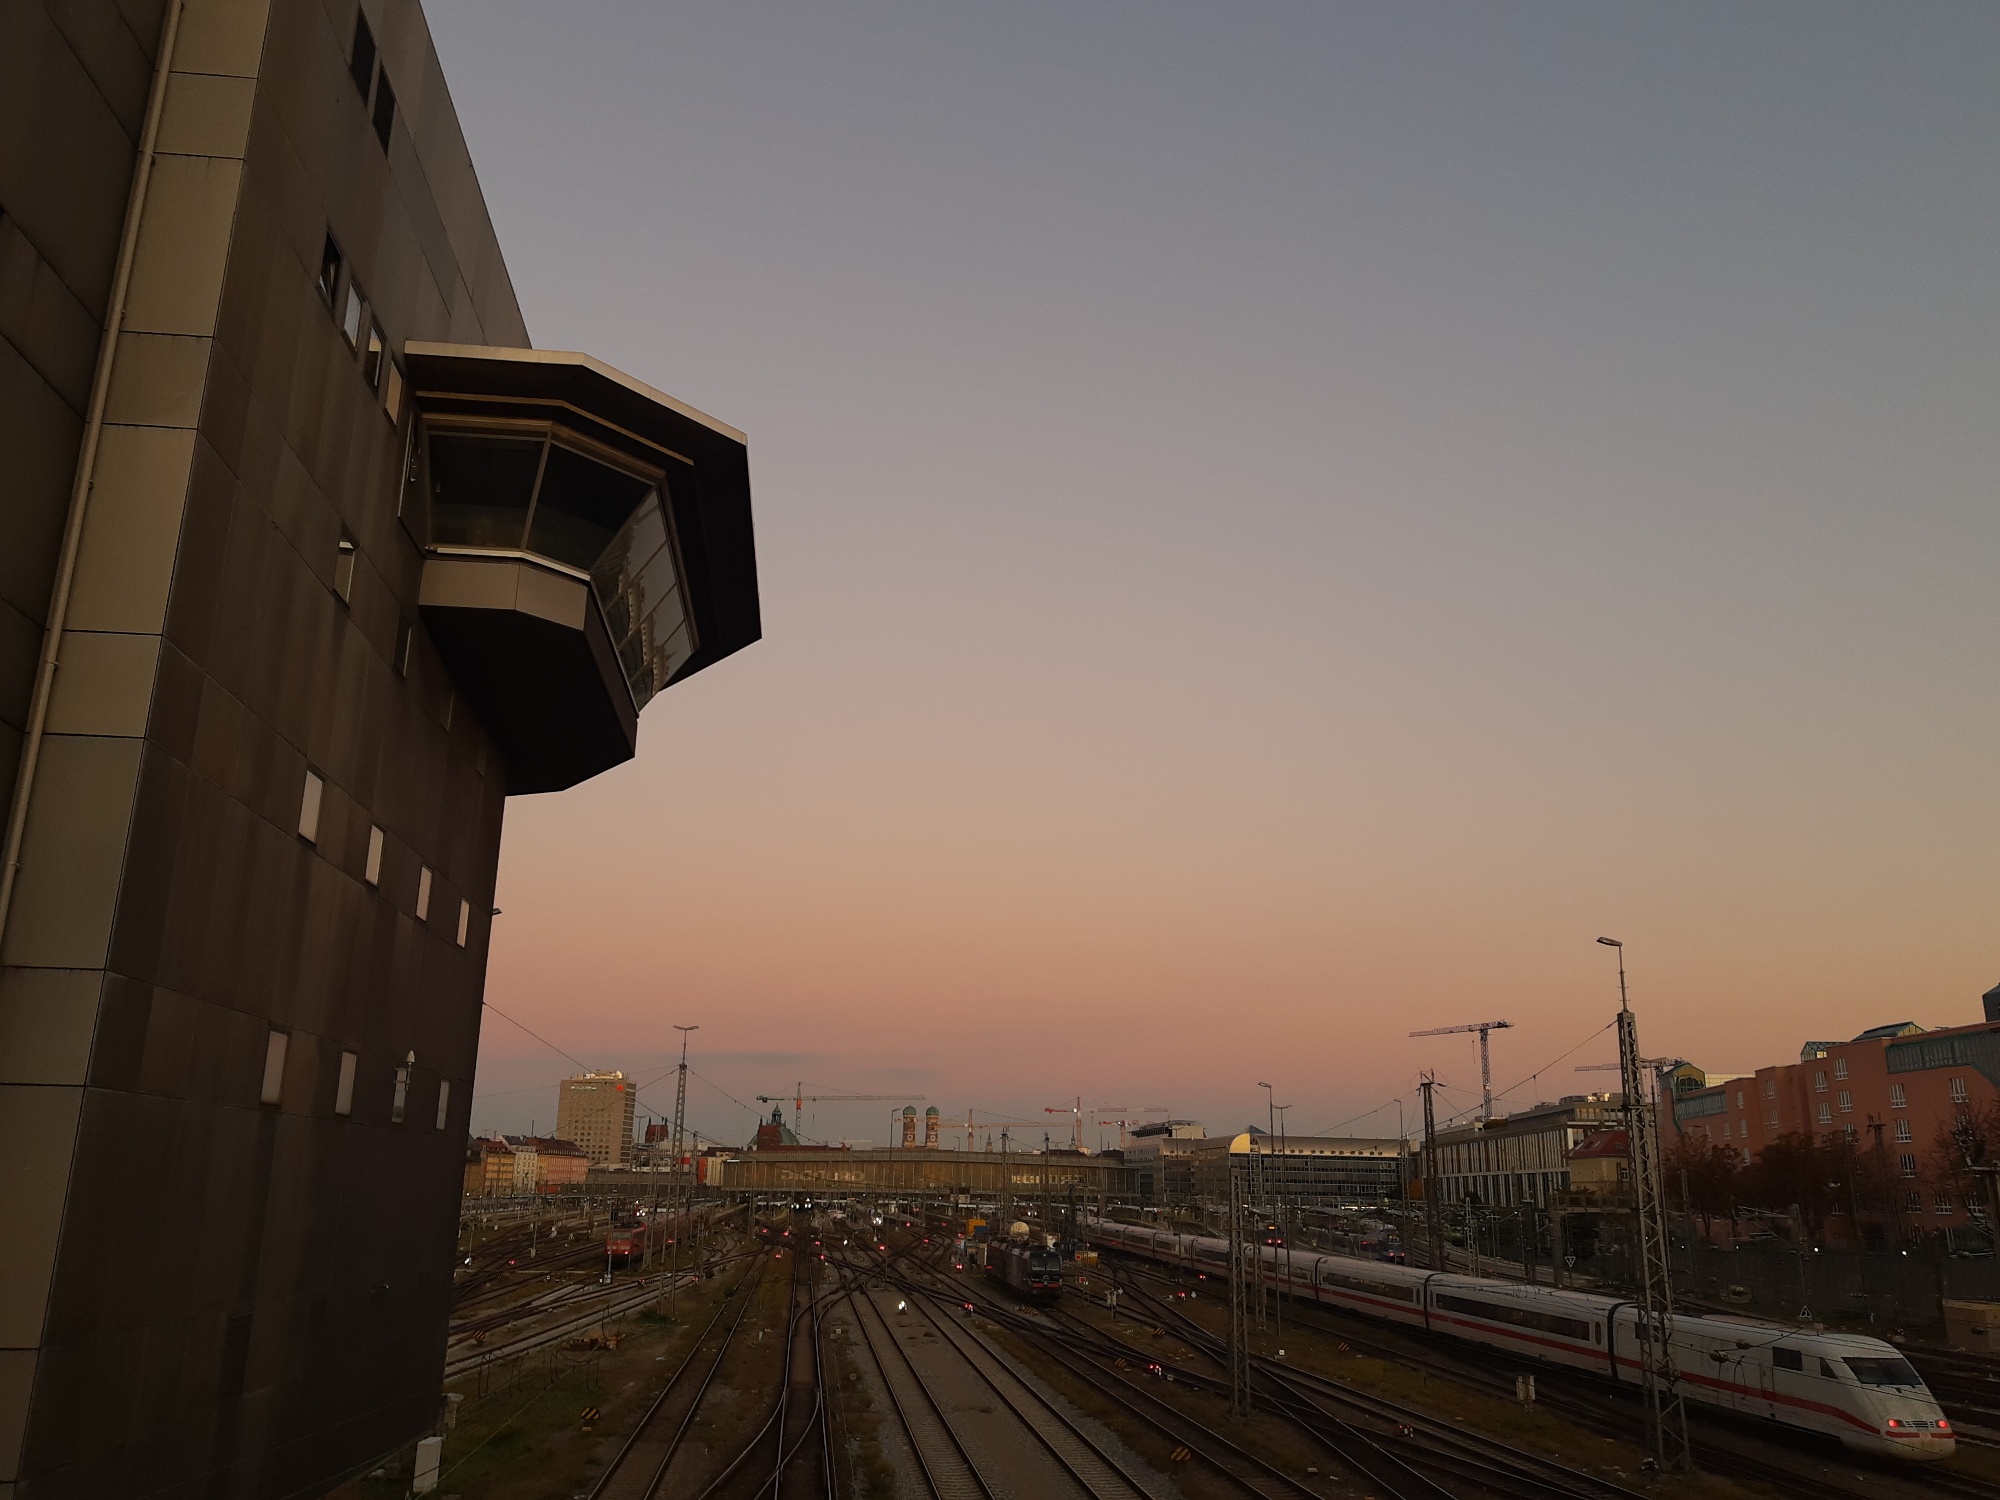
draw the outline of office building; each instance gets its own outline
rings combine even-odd
[[[0,1495],[271,1497],[318,1494],[426,1430],[436,1414],[502,818],[508,796],[559,790],[631,757],[647,701],[760,634],[743,435],[589,357],[533,350],[419,5],[406,0],[0,0],[0,784],[12,792],[0,878],[0,1129],[12,1163],[0,1197]]]
[[[1272,1211],[1282,1204],[1297,1207],[1361,1207],[1389,1203],[1401,1197],[1404,1144],[1396,1139],[1298,1136],[1275,1137],[1257,1129],[1238,1134],[1188,1141],[1186,1157],[1196,1200],[1210,1204],[1228,1203],[1232,1171],[1244,1202]]]
[[[556,1136],[580,1146],[592,1167],[623,1166],[630,1162],[634,1137],[635,1089],[622,1072],[589,1072],[560,1082]]]

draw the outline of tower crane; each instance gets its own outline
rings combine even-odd
[[[815,1095],[803,1095],[803,1082],[795,1083],[795,1093],[791,1096],[755,1096],[760,1103],[776,1102],[781,1103],[788,1097],[793,1101],[795,1110],[794,1133],[798,1133],[802,1120],[802,1106],[804,1102],[923,1102],[925,1096],[904,1094],[859,1094],[839,1093]]]
[[[1167,1114],[1171,1112],[1167,1107],[1116,1105],[1098,1105],[1097,1111],[1121,1111],[1120,1115],[1101,1116],[1094,1118],[1094,1124],[1099,1127],[1117,1124],[1120,1131],[1119,1146],[1122,1150],[1127,1144],[1127,1126],[1145,1123],[1142,1116],[1154,1114]]]
[[[1483,1104],[1481,1118],[1483,1122],[1492,1116],[1492,1098],[1489,1043],[1489,1033],[1494,1030],[1511,1028],[1514,1023],[1504,1020],[1446,1026],[1409,1033],[1412,1038],[1477,1032],[1479,1041]]]

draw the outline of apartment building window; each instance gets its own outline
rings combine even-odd
[[[1827,1074],[1822,1070],[1815,1072],[1813,1086],[1815,1092],[1825,1093],[1828,1088],[1828,1081]]]
[[[435,1129],[442,1131],[447,1125],[449,1107],[450,1087],[449,1080],[440,1080]]]
[[[382,828],[371,824],[364,873],[364,879],[367,884],[379,887],[385,838]]]
[[[1953,1203],[1951,1191],[1941,1188],[1934,1191],[1933,1196],[1934,1213],[1941,1216],[1949,1216],[1953,1210]]]
[[[1776,1130],[1779,1126],[1779,1113],[1774,1109],[1767,1112],[1765,1123],[1765,1127],[1770,1130]]]
[[[395,95],[386,71],[384,68],[378,73],[372,115],[372,123],[382,149],[386,152],[389,148],[396,109]]]
[[[408,1099],[409,1087],[416,1059],[413,1051],[408,1054],[405,1063],[397,1067],[391,1112],[391,1123],[404,1123]]]
[[[1835,1080],[1846,1080],[1849,1076],[1848,1063],[1845,1057],[1835,1058],[1834,1069]]]
[[[365,102],[369,95],[378,49],[365,15],[357,11],[355,30],[351,52],[350,67],[351,74]]]
[[[351,348],[357,348],[360,341],[366,302],[358,285],[351,276],[347,282],[340,322],[341,333]]]
[[[1905,1089],[1901,1083],[1891,1085],[1889,1092],[1892,1108],[1900,1110],[1907,1107]]]
[[[321,299],[329,311],[335,308],[344,256],[333,236],[329,232],[324,239],[316,289]]]
[[[356,544],[351,537],[343,535],[338,542],[333,584],[334,592],[343,604],[351,603],[352,590],[357,558]]]
[[[1906,1195],[1906,1207],[1909,1212],[1918,1213],[1922,1211],[1923,1204],[1921,1189],[1909,1189]]]
[[[1853,1105],[1851,1091],[1843,1089],[1838,1093],[1838,1108],[1841,1113],[1845,1114],[1853,1112]]]
[[[461,899],[459,906],[459,913],[456,934],[456,944],[462,948],[467,945],[469,933],[470,911],[469,901]]]
[[[315,772],[308,770],[305,775],[297,829],[299,837],[309,843],[316,844],[323,796],[324,784],[322,778]]]
[[[1900,1144],[1907,1144],[1913,1141],[1912,1127],[1907,1119],[1900,1119],[1895,1122],[1895,1140]]]
[[[433,882],[433,873],[429,866],[423,866],[420,870],[416,907],[416,917],[422,921],[427,921]]]
[[[1742,1139],[1747,1139],[1749,1132],[1749,1126],[1747,1117],[1738,1122],[1738,1136]]]
[[[1969,1098],[1966,1082],[1963,1077],[1954,1077],[1949,1080],[1950,1101],[1955,1104],[1967,1103]]]
[[[1915,1178],[1917,1169],[1915,1155],[1905,1154],[1899,1157],[1899,1167],[1901,1174],[1906,1178]]]
[[[392,424],[399,424],[404,388],[404,378],[393,355],[385,355],[383,368],[384,374],[382,385],[383,410]]]
[[[1744,1110],[1746,1106],[1745,1101],[1745,1092],[1740,1089],[1736,1091],[1736,1108],[1740,1111]]]
[[[1761,1086],[1761,1094],[1767,1100],[1776,1098],[1776,1086],[1774,1080],[1764,1080]]]
[[[345,1117],[352,1114],[354,1088],[359,1056],[350,1050],[341,1053],[334,1108],[335,1115]]]
[[[268,1034],[260,1093],[260,1103],[266,1105],[278,1105],[282,1103],[284,1073],[289,1039],[287,1033],[272,1028]]]
[[[1818,1105],[1817,1115],[1818,1123],[1822,1125],[1830,1125],[1832,1121],[1832,1112],[1829,1104],[1823,1102]]]

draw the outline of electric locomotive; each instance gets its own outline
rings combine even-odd
[[[1685,1399],[1714,1410],[1766,1420],[1791,1429],[1835,1438],[1851,1448],[1921,1461],[1949,1457],[1956,1437],[1935,1398],[1899,1351],[1883,1341],[1858,1335],[1786,1329],[1723,1318],[1676,1316],[1670,1345],[1678,1384]],[[1405,1265],[1252,1245],[1268,1276],[1291,1295],[1376,1319],[1574,1369],[1621,1385],[1642,1380],[1636,1303],[1628,1299],[1423,1270]],[[1091,1219],[1084,1224],[1085,1241],[1220,1277],[1227,1275],[1228,1241]]]
[[[987,1276],[999,1282],[1019,1297],[1032,1302],[1053,1302],[1060,1298],[1062,1283],[1059,1258],[1056,1252],[1043,1246],[1021,1245],[1003,1242],[988,1245],[986,1252],[985,1269]]]

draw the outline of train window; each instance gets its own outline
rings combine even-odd
[[[1836,1379],[1840,1378],[1839,1362],[1822,1358],[1819,1362],[1819,1372],[1821,1376],[1830,1379]]]
[[[1321,1284],[1336,1286],[1407,1303],[1415,1302],[1415,1288],[1403,1285],[1377,1283],[1359,1276],[1331,1271],[1322,1271]]]
[[[1772,1352],[1773,1368],[1803,1372],[1803,1358],[1799,1350],[1780,1347],[1773,1347]]]
[[[1585,1321],[1537,1311],[1517,1305],[1484,1302],[1462,1297],[1440,1294],[1435,1301],[1440,1309],[1465,1313],[1490,1321],[1531,1328],[1580,1341],[1590,1339],[1590,1325]]]
[[[1860,1383],[1871,1385],[1920,1387],[1922,1382],[1916,1371],[1905,1359],[1889,1357],[1864,1357],[1848,1356],[1844,1362]]]

